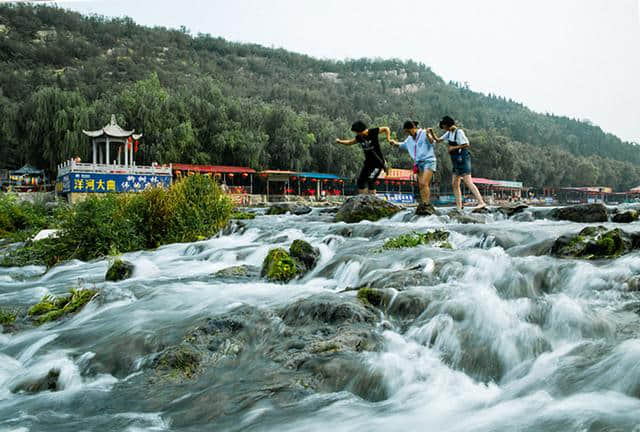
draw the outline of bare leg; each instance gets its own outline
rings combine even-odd
[[[369,194],[369,190],[366,188],[364,189],[358,189],[358,194],[363,195]]]
[[[427,169],[418,174],[418,183],[420,191],[421,200],[423,204],[430,204],[430,183],[432,179],[433,173],[431,170]]]
[[[369,194],[374,195],[376,195],[377,191],[376,189],[369,189]]]
[[[482,196],[472,180],[471,175],[464,175],[463,178],[464,182],[471,191],[478,203],[478,206],[475,208],[481,208],[486,207],[486,203],[484,201]]]
[[[456,203],[456,207],[461,211],[463,207],[460,187],[461,177],[454,174],[452,180],[452,187],[455,198]]]

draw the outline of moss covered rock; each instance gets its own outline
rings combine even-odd
[[[357,297],[360,301],[366,305],[370,305],[379,308],[384,306],[386,298],[384,291],[380,289],[365,287],[358,289]]]
[[[159,357],[155,363],[155,369],[163,374],[175,379],[185,378],[190,379],[196,375],[200,369],[201,354],[195,349],[186,343],[176,347],[172,347],[168,349]]]
[[[244,211],[246,212],[234,212],[230,215],[230,219],[241,220],[250,220],[255,218],[257,216],[253,213],[249,212]]]
[[[262,272],[262,276],[267,278],[269,281],[280,282],[287,282],[294,278],[298,275],[299,271],[293,258],[282,248],[277,248],[269,251],[263,262]]]
[[[36,304],[29,309],[27,314],[38,324],[43,324],[50,321],[58,319],[65,316],[76,312],[86,305],[98,292],[90,289],[72,289],[69,295],[62,297],[57,297],[50,295],[44,297]]]
[[[634,240],[626,233],[618,228],[610,230],[603,226],[586,227],[577,234],[570,234],[559,237],[554,243],[552,247],[552,254],[559,257],[579,258],[588,259],[602,259],[615,258],[631,251],[634,247]]]
[[[612,220],[615,223],[629,223],[633,222],[637,220],[639,216],[637,211],[635,210],[628,210],[630,211],[626,211],[613,215]]]
[[[395,249],[415,247],[421,245],[431,245],[435,247],[446,248],[452,248],[452,245],[448,242],[450,232],[442,230],[437,230],[424,233],[416,232],[410,234],[406,234],[387,240],[383,245],[383,249]]]
[[[418,216],[426,216],[439,215],[438,211],[435,208],[431,203],[425,203],[423,202],[418,205],[416,209],[415,214]]]
[[[289,252],[292,257],[303,265],[305,271],[311,270],[315,265],[320,255],[319,250],[307,242],[299,239],[294,241],[290,247]]]
[[[105,276],[105,280],[114,282],[123,280],[129,278],[132,274],[134,269],[134,265],[126,261],[120,259],[116,259],[112,264],[108,270]]]
[[[603,222],[607,222],[608,218],[607,209],[603,204],[597,203],[593,204],[588,204],[564,207],[556,208],[551,212],[551,216],[556,219],[577,222],[590,223]]]
[[[336,222],[356,223],[363,220],[376,221],[380,219],[392,216],[401,210],[401,208],[393,204],[371,195],[359,195],[348,198],[338,211],[335,217]]]
[[[17,317],[17,312],[14,310],[4,308],[0,308],[0,325],[5,326],[13,324]]]

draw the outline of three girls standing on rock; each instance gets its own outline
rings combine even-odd
[[[470,145],[464,131],[456,126],[454,120],[446,115],[440,122],[439,127],[446,132],[437,138],[431,128],[423,129],[418,127],[418,122],[412,121],[407,121],[402,125],[407,137],[401,144],[391,138],[390,129],[386,127],[368,129],[363,122],[358,121],[353,124],[351,130],[356,133],[356,138],[349,140],[336,139],[337,143],[345,145],[360,143],[365,153],[365,162],[358,180],[358,190],[359,194],[376,193],[374,183],[382,170],[386,170],[387,165],[381,151],[378,138],[379,134],[384,133],[388,142],[406,150],[414,161],[413,171],[417,175],[422,205],[430,206],[430,184],[437,167],[435,152],[435,143],[447,141],[453,169],[452,185],[457,207],[461,211],[463,206],[460,186],[461,180],[468,187],[478,202],[477,208],[487,207],[471,177],[471,161],[468,149]]]

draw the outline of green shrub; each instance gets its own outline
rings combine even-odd
[[[187,177],[173,185],[169,191],[168,201],[169,211],[168,229],[166,242],[191,242],[203,237],[208,238],[215,234],[226,225],[233,209],[233,204],[229,196],[223,193],[214,179],[207,176],[196,175]]]
[[[52,222],[50,215],[43,203],[33,203],[26,201],[20,202],[15,194],[7,193],[0,193],[0,238],[9,238],[14,241],[21,241],[27,239],[38,231],[49,226]]]
[[[104,256],[157,247],[164,244],[176,242],[189,242],[211,237],[227,224],[233,208],[231,199],[222,192],[214,180],[206,176],[194,175],[186,178],[173,185],[169,189],[155,188],[136,194],[111,194],[99,196],[89,196],[86,200],[59,210],[57,216],[60,220],[60,232],[58,237],[30,243],[4,257],[0,264],[6,266],[18,266],[30,264],[42,264],[50,266],[69,259],[89,260]]]

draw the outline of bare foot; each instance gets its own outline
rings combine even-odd
[[[482,203],[482,204],[477,205],[479,206],[474,207],[474,211],[475,210],[483,209],[487,207],[487,204],[486,203]]]

